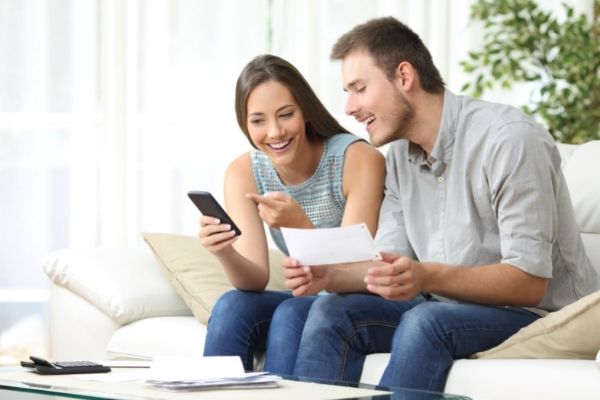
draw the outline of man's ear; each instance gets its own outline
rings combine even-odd
[[[413,68],[411,64],[406,61],[402,61],[397,67],[395,71],[395,76],[396,80],[401,87],[405,90],[409,90],[412,86],[415,78],[415,73]]]

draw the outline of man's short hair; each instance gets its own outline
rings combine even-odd
[[[407,26],[392,17],[384,17],[370,20],[365,23],[358,25],[338,39],[333,48],[330,56],[332,60],[341,60],[351,52],[355,50],[366,50],[374,59],[376,63],[383,71],[390,80],[394,79],[397,66],[403,61],[407,61],[414,67],[418,74],[421,86],[427,93],[441,93],[444,89],[444,83],[439,72],[434,64],[430,53],[418,35]]]

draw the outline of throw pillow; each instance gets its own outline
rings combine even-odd
[[[494,359],[535,358],[560,359],[593,359],[600,348],[600,303],[600,291],[597,291],[557,311],[548,314],[522,329],[499,345],[489,350],[472,355],[471,358]]]
[[[165,270],[174,288],[191,310],[195,317],[201,322],[206,324],[216,301],[225,292],[234,289],[216,257],[202,247],[197,237],[160,233],[143,233],[143,238],[150,247]],[[280,290],[285,290],[283,272],[281,265],[282,254],[276,250],[269,250],[270,262],[270,282],[267,289]]]

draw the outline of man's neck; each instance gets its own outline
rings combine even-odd
[[[439,132],[441,122],[444,99],[444,93],[436,94],[431,94],[426,92],[422,92],[411,99],[415,114],[412,123],[412,129],[409,130],[408,140],[418,145],[429,155],[433,149]]]

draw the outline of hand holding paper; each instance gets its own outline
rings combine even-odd
[[[319,265],[345,263],[372,260],[380,260],[381,258],[366,224],[362,223],[353,225],[335,228],[305,229],[281,228],[282,233],[291,257],[296,259],[303,265]]]

